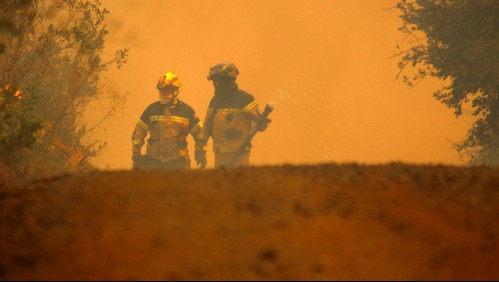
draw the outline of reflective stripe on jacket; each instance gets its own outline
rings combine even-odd
[[[207,111],[205,121],[200,138],[206,142],[211,136],[213,140],[213,148],[214,152],[226,153],[236,151],[241,146],[243,142],[249,134],[254,124],[254,122],[258,120],[260,116],[257,103],[252,95],[240,89],[236,89],[225,99],[221,100],[213,96]],[[251,148],[251,143],[244,149],[248,152]]]
[[[139,119],[132,135],[132,150],[139,153],[145,142],[145,138],[149,132],[149,139],[147,139],[146,155],[160,160],[166,162],[177,160],[181,158],[188,158],[187,141],[187,137],[190,133],[196,142],[199,142],[199,136],[202,124],[192,108],[184,102],[180,101],[174,106],[165,105],[157,101],[147,107]]]

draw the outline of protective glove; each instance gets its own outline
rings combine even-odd
[[[142,158],[142,156],[140,152],[133,152],[132,157],[133,167],[136,168],[137,168]]]
[[[206,154],[206,150],[202,149],[196,149],[195,152],[195,158],[196,164],[200,166],[201,169],[203,169],[206,167],[207,163]]]
[[[267,129],[269,122],[269,120],[265,118],[260,120],[259,120],[256,125],[256,129],[261,132]]]

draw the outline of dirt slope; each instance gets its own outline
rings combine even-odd
[[[123,171],[96,172],[86,176],[68,176],[38,182],[28,187],[0,190],[0,280],[99,280],[192,280],[331,280],[346,279],[393,280],[450,280],[499,280],[499,167],[455,167],[435,165],[410,165],[393,163],[383,165],[329,164],[310,166],[280,166],[227,170],[139,172]]]

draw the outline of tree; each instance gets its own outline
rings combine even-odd
[[[118,50],[112,58],[104,59],[102,55],[107,31],[102,22],[109,11],[101,6],[100,0],[54,0],[8,1],[2,0],[0,7],[0,30],[3,38],[0,56],[0,84],[21,90],[26,106],[21,108],[21,112],[30,113],[21,120],[34,122],[33,126],[26,129],[21,135],[27,140],[32,140],[28,136],[35,136],[36,142],[25,146],[3,147],[0,161],[28,179],[46,175],[67,172],[67,156],[54,147],[55,141],[65,144],[74,151],[83,152],[86,157],[96,157],[105,146],[105,142],[93,140],[83,143],[83,139],[90,131],[88,124],[82,117],[87,106],[93,101],[109,98],[110,103],[104,118],[109,118],[124,101],[122,94],[103,90],[101,74],[115,64],[119,69],[126,61],[128,49]],[[14,133],[14,124],[9,124],[8,120],[1,116],[0,123],[11,129],[3,131]],[[12,108],[8,111],[12,113],[20,110]],[[38,122],[43,128],[35,126]],[[112,97],[104,97],[110,93]]]
[[[30,107],[29,99],[23,99],[23,92],[14,86],[0,82],[0,154],[3,155],[20,147],[28,147],[34,143],[35,139],[33,134],[40,126],[40,121],[36,119]],[[3,39],[21,33],[14,24],[16,15],[14,11],[27,8],[30,4],[30,1],[12,1],[0,0],[0,33],[2,36],[2,40],[0,40],[0,54],[4,53],[6,44]]]
[[[473,109],[472,114],[475,118],[475,122],[469,130],[465,139],[454,145],[458,152],[468,156],[470,164],[499,164],[499,0],[417,0],[411,1],[403,0],[395,6],[401,11],[402,26],[398,29],[404,33],[404,38],[397,50],[396,56],[400,57],[398,78],[411,87],[416,85],[427,76],[436,77],[446,82],[446,86],[434,92],[434,97],[448,107],[454,110],[456,117],[462,116],[463,106],[470,105]],[[404,75],[408,69],[416,69],[415,73],[411,75]]]

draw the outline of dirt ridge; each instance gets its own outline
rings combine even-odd
[[[217,279],[252,280],[431,280],[499,280],[499,274],[499,167],[460,167],[434,164],[418,165],[395,163],[372,165],[328,163],[330,164],[265,166],[231,170],[217,169],[182,171],[98,171],[85,175],[68,175],[39,181],[28,186],[14,189],[0,189],[0,280],[213,280]]]

